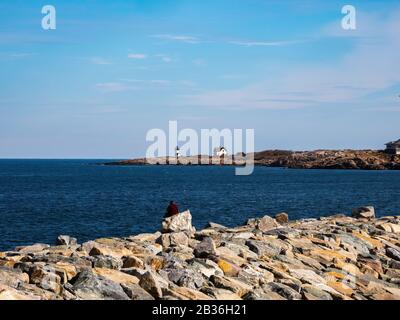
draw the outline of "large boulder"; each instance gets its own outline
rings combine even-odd
[[[153,296],[154,298],[158,299],[162,298],[163,294],[162,293],[162,286],[160,285],[159,278],[155,273],[151,271],[147,271],[147,272],[143,274],[138,285],[142,288],[147,292]]]
[[[162,233],[180,232],[182,231],[195,232],[195,230],[193,226],[192,225],[192,216],[189,210],[188,210],[172,217],[166,218],[163,220],[162,225]]]
[[[375,211],[374,207],[370,206],[366,206],[368,207],[362,207],[354,209],[353,209],[352,213],[352,217],[356,218],[357,219],[374,219],[375,217]]]
[[[118,246],[110,246],[97,243],[92,247],[92,248],[89,253],[90,256],[97,256],[101,255],[104,256],[110,256],[116,258],[116,259],[120,259],[124,256],[130,255],[132,252],[128,249],[124,247]]]
[[[280,226],[277,222],[276,220],[269,216],[265,216],[262,218],[253,218],[248,220],[247,223],[248,226],[255,228],[261,231],[262,232],[266,232],[270,230],[278,228]]]
[[[279,225],[276,221],[276,220],[268,216],[264,216],[259,222],[257,227],[260,231],[265,232],[266,232],[272,229],[279,227]]]
[[[46,265],[42,267],[35,264],[30,270],[30,283],[34,284],[39,287],[43,289],[48,290],[57,294],[60,294],[62,290],[61,285],[61,276],[58,274],[56,269]]]
[[[395,260],[400,261],[400,251],[397,250],[393,248],[387,248],[386,251],[386,255],[391,258]]]
[[[0,267],[0,283],[11,287],[16,288],[18,287],[20,283],[25,282],[25,283],[29,283],[29,278],[28,274],[24,273],[19,269],[12,269],[4,267]]]
[[[122,268],[123,264],[122,260],[111,256],[107,256],[97,255],[99,256],[94,256],[93,261],[93,267],[96,268],[104,268],[118,270]]]
[[[204,277],[209,278],[213,275],[223,275],[223,271],[220,268],[217,263],[211,260],[201,259],[199,259],[195,258],[190,261],[189,268],[190,268],[195,271],[202,274]]]
[[[383,230],[387,232],[400,233],[400,226],[399,224],[389,223],[384,223],[379,225],[378,224],[377,228]]]
[[[20,253],[27,254],[32,253],[36,253],[44,251],[44,250],[49,248],[50,246],[46,244],[36,243],[38,244],[35,244],[28,246],[17,247],[16,250]]]
[[[66,246],[72,245],[76,245],[77,243],[77,239],[69,236],[67,235],[61,235],[57,237],[56,244],[59,245],[68,245]]]
[[[252,290],[252,287],[240,281],[236,280],[235,279],[223,276],[214,276],[214,275],[210,277],[210,281],[214,284],[215,287],[232,291],[240,297],[242,297]]]
[[[195,247],[194,252],[195,257],[200,258],[206,258],[211,255],[215,255],[216,251],[216,246],[212,238],[208,237],[207,237],[205,238],[204,238],[202,242],[201,242]]]
[[[135,256],[131,255],[130,256],[126,256],[122,258],[123,264],[123,268],[136,268],[143,269],[144,267],[144,262],[140,259]]]
[[[289,222],[289,217],[287,213],[281,212],[283,213],[277,213],[279,214],[275,215],[275,220],[280,224],[285,224]]]
[[[162,248],[167,248],[171,246],[180,246],[180,245],[184,246],[188,246],[189,244],[189,238],[185,232],[175,232],[173,233],[166,233],[161,235],[156,241],[164,247]]]
[[[66,287],[76,295],[79,299],[88,300],[131,300],[119,284],[115,282],[100,276],[94,274],[90,271],[83,271],[76,277],[72,285]]]
[[[36,295],[17,290],[16,289],[0,283],[0,301],[3,300],[41,300],[41,297]]]
[[[121,284],[122,287],[124,291],[129,297],[130,299],[135,300],[154,300],[154,298],[147,292],[137,284]]]
[[[201,273],[195,271],[191,269],[169,269],[171,270],[167,270],[168,276],[168,280],[172,282],[181,287],[191,288],[192,289],[196,289],[200,288],[204,285],[205,281],[205,280]]]
[[[119,284],[137,284],[139,283],[139,279],[135,276],[116,270],[112,269],[100,268],[93,268],[92,271],[95,275],[100,276],[104,278]]]

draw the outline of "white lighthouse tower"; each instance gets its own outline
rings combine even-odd
[[[179,159],[181,157],[181,153],[179,147],[177,146],[175,150],[175,154],[177,159]]]

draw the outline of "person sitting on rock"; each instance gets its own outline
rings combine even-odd
[[[166,218],[168,218],[179,214],[179,209],[177,205],[174,201],[170,201],[170,203],[168,207],[167,206],[167,211],[165,217]]]

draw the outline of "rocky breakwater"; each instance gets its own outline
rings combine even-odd
[[[56,246],[37,244],[0,253],[0,299],[57,299],[73,300],[77,299],[168,300],[206,300],[210,299],[233,300],[283,300],[288,299],[329,300],[400,299],[400,217],[388,217],[376,219],[373,207],[354,209],[352,217],[341,215],[316,219],[292,221],[283,213],[276,216],[251,219],[243,226],[229,228],[211,222],[205,229],[197,231],[192,227],[190,211],[165,220],[162,225],[162,232],[144,234],[123,238],[104,238],[79,244],[73,237],[61,236]]]

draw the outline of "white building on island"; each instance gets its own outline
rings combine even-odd
[[[219,157],[224,157],[228,155],[228,154],[227,150],[223,147],[218,147],[220,148],[215,148],[214,151],[214,156]]]
[[[399,155],[400,155],[400,138],[399,140],[392,142],[387,143],[386,145],[386,149],[385,151],[390,154]]]

